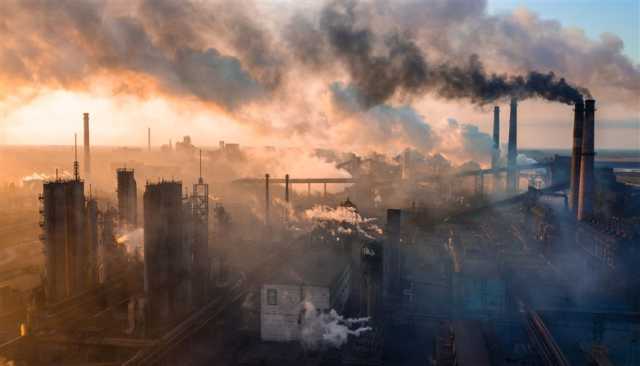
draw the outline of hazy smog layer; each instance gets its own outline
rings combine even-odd
[[[562,2],[522,1],[523,5],[487,0],[245,0],[85,0],[0,0],[0,366],[88,365],[375,366],[637,365],[640,315],[640,71],[637,34],[640,6],[637,0]]]

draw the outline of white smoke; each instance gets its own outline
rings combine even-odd
[[[32,174],[22,177],[21,181],[23,185],[29,184],[35,182],[41,182],[53,180],[57,178],[62,179],[69,179],[73,177],[71,173],[65,170],[61,170],[57,175],[50,175],[43,173],[33,172]]]
[[[335,208],[323,205],[315,205],[312,208],[305,210],[302,216],[303,222],[309,224],[313,227],[321,227],[329,229],[337,225],[334,235],[341,234],[352,234],[354,231],[363,236],[370,239],[374,239],[383,234],[383,230],[376,224],[376,219],[372,218],[366,218],[360,215],[354,207],[339,206]]]
[[[305,302],[304,307],[305,313],[300,334],[300,340],[304,348],[314,350],[330,347],[339,348],[347,343],[349,335],[359,337],[362,333],[373,330],[370,326],[364,326],[371,319],[367,318],[345,318],[332,309],[327,313],[318,311],[313,304],[309,302]]]
[[[124,245],[126,249],[128,255],[140,258],[144,258],[144,228],[138,228],[122,234],[117,237],[116,242],[120,245]]]

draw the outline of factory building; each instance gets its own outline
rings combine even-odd
[[[122,228],[127,227],[137,227],[137,186],[133,169],[119,168],[117,171],[117,188],[118,210],[118,215],[119,223]]]
[[[189,241],[185,240],[185,224],[181,182],[175,181],[162,181],[154,184],[147,184],[144,196],[144,283],[145,292],[150,304],[150,327],[157,327],[168,324],[177,319],[181,318],[191,310],[191,290],[190,286],[192,254]]]
[[[95,268],[97,249],[97,207],[94,200],[86,201],[84,194],[84,182],[76,178],[71,180],[58,179],[44,183],[42,196],[43,206],[42,213],[43,219],[42,223],[46,260],[46,294],[48,302],[56,302],[70,296],[78,294],[92,286],[95,281]]]
[[[328,248],[317,247],[312,249],[300,249],[295,262],[290,262],[277,273],[275,277],[262,285],[260,295],[261,300],[260,321],[260,332],[262,340],[283,342],[299,340],[301,330],[304,326],[305,312],[311,306],[319,312],[327,312],[332,309],[341,313],[347,302],[350,293],[351,269],[348,258],[341,252]]]

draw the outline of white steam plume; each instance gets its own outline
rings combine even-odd
[[[347,343],[349,336],[359,337],[363,333],[372,330],[372,327],[364,325],[371,319],[367,318],[345,318],[332,309],[327,313],[317,311],[314,305],[309,302],[305,302],[304,306],[305,314],[300,335],[300,340],[304,348],[314,350],[330,347],[339,348]]]

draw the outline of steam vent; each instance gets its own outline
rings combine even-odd
[[[248,0],[60,1],[0,1],[0,273],[0,366],[524,366],[640,366],[640,60],[637,56],[640,0],[582,1],[569,12],[563,1],[524,1],[524,8],[511,1]]]

